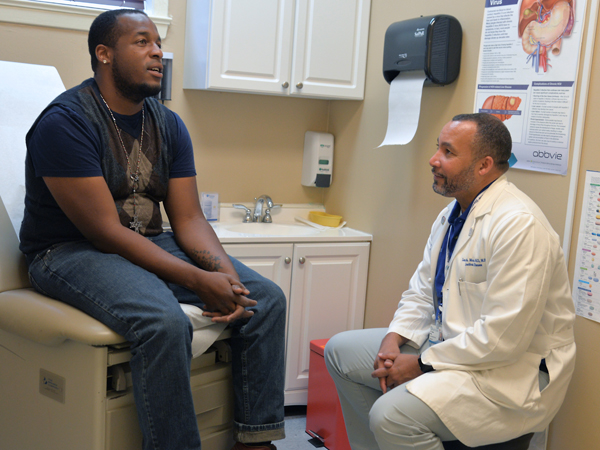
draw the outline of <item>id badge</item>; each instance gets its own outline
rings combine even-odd
[[[436,320],[434,324],[431,325],[429,336],[429,341],[431,345],[434,345],[439,343],[443,341],[442,328],[442,326],[441,321]]]

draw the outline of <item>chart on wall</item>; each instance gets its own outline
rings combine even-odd
[[[600,322],[600,172],[587,170],[585,183],[576,258],[576,263],[574,272],[573,295],[577,315]]]
[[[510,163],[513,168],[565,175],[567,174],[576,82],[586,5],[586,0],[485,0],[485,10],[480,49],[474,111],[490,113],[501,119],[510,131],[513,142],[513,152]]]

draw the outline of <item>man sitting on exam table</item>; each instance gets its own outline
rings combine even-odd
[[[574,368],[575,350],[573,327],[575,317],[565,262],[558,238],[539,207],[505,178],[512,145],[509,132],[500,120],[488,114],[458,115],[444,126],[438,138],[437,151],[429,161],[433,174],[433,191],[455,199],[439,215],[433,225],[423,258],[401,298],[389,328],[351,331],[335,335],[326,345],[326,362],[337,388],[352,450],[394,449],[443,450],[442,441],[458,440],[471,447],[511,440],[527,433],[544,431],[561,406]]]
[[[112,10],[99,15],[90,28],[88,40],[94,76],[59,96],[42,112],[27,135],[25,216],[20,230],[21,250],[26,254],[32,284],[43,293],[78,308],[107,325],[131,342],[133,385],[144,449],[200,450],[201,446],[190,387],[191,325],[178,303],[197,304],[213,321],[228,323],[232,331],[235,449],[276,449],[270,441],[284,438],[284,412],[283,403],[285,296],[275,284],[227,256],[199,207],[191,140],[182,119],[151,97],[160,92],[162,73],[161,39],[153,22],[140,10]],[[174,233],[163,233],[159,202],[163,201]]]

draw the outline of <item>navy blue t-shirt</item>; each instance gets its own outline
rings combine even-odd
[[[21,249],[27,256],[28,261],[38,253],[57,243],[84,239],[84,237],[62,211],[50,193],[42,177],[88,177],[103,176],[108,180],[107,174],[102,170],[108,166],[102,163],[102,155],[106,155],[106,149],[102,149],[102,141],[88,120],[77,112],[63,105],[55,105],[47,109],[37,123],[28,141],[26,164],[26,200],[25,216],[20,230]],[[177,114],[163,107],[167,114],[172,114],[174,119],[166,122],[177,128],[171,131],[176,143],[169,148],[172,162],[168,174],[161,174],[168,178],[196,176],[194,163],[192,142],[187,129]],[[139,138],[141,131],[141,112],[132,116],[125,116],[114,114],[125,142],[130,143]],[[148,202],[155,203],[154,210],[158,209],[158,202],[165,199],[150,193]],[[164,170],[160,165],[152,166],[152,170]],[[133,171],[137,161],[131,161]],[[146,125],[149,119],[146,111]],[[147,144],[143,143],[143,148],[147,149]],[[158,231],[154,226],[154,235]]]
[[[103,176],[100,159],[101,152],[99,147],[100,142],[89,127],[85,126],[85,120],[74,111],[55,106],[48,110],[38,124],[29,142],[28,152],[31,156],[36,177],[84,177]],[[192,142],[188,131],[183,122],[177,114],[171,111],[176,120],[178,144],[173,150],[174,161],[170,171],[169,178],[187,177],[196,175],[194,163]],[[121,130],[137,138],[141,131],[141,111],[133,116],[124,116],[117,113],[113,113]],[[132,127],[132,122],[138,122]]]

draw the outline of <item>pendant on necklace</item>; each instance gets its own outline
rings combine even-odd
[[[136,189],[135,184],[134,182],[133,197],[133,215],[132,220],[129,225],[131,230],[132,229],[137,233],[139,234],[142,223],[138,220],[138,216],[136,210],[137,206],[136,199],[135,193],[136,195]]]
[[[124,144],[119,127],[111,109],[101,93],[99,95],[107,108],[114,125],[123,151],[126,159],[128,172],[130,173],[129,177],[132,182],[133,208],[133,215],[132,220],[129,224],[129,228],[132,229],[139,234],[142,223],[138,220],[138,216],[136,212],[136,192],[139,188],[140,174],[140,166],[143,144],[145,120],[145,105],[142,106],[142,123],[139,147],[135,172],[133,172],[130,161],[129,156]],[[133,147],[132,149],[132,156],[133,154]]]
[[[135,232],[139,234],[140,232],[140,228],[142,225],[142,224],[138,219],[138,217],[136,213],[133,217],[133,219],[130,223],[130,228],[134,230]]]

